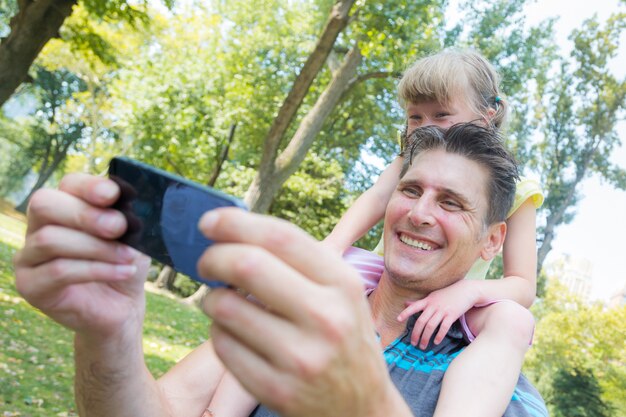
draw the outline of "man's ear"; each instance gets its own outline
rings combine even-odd
[[[494,258],[499,252],[502,247],[506,235],[506,231],[507,227],[505,222],[500,222],[489,226],[489,227],[484,238],[483,244],[484,244],[480,254],[482,259],[488,261]]]

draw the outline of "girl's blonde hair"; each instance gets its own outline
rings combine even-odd
[[[497,128],[501,128],[505,123],[508,110],[508,103],[499,89],[500,77],[494,67],[483,57],[479,53],[469,50],[456,50],[448,49],[420,59],[411,65],[405,72],[399,83],[398,88],[399,101],[404,108],[409,103],[419,103],[425,101],[435,100],[444,105],[449,103],[453,100],[461,100],[466,104],[477,114],[482,116]]]

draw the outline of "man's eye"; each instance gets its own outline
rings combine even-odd
[[[421,196],[420,195],[420,193],[418,189],[410,187],[407,187],[402,189],[402,193],[409,197],[413,197],[412,198]]]
[[[457,202],[453,200],[445,200],[440,204],[447,210],[453,211],[462,209],[462,205]]]

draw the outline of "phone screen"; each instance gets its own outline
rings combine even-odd
[[[198,228],[199,219],[206,212],[215,208],[232,206],[246,208],[241,200],[212,188],[195,183],[170,173],[125,157],[116,157],[111,160],[109,167],[109,177],[121,187],[121,196],[113,207],[123,213],[126,218],[128,226],[127,231],[119,240],[186,275],[193,279],[213,287],[224,285],[218,281],[207,280],[199,276],[196,265],[200,256],[213,242],[202,235]]]

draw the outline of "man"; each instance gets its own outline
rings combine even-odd
[[[204,308],[213,319],[212,337],[156,382],[145,366],[141,345],[144,308],[143,282],[149,262],[143,256],[113,240],[122,234],[126,226],[122,215],[108,208],[120,194],[116,186],[106,179],[75,175],[64,178],[59,191],[43,190],[31,199],[25,248],[15,256],[16,287],[29,302],[60,323],[76,331],[76,400],[82,416],[202,416],[223,372],[222,362],[263,405],[252,414],[259,417],[274,415],[265,406],[283,416],[410,416],[433,411],[443,370],[466,344],[456,326],[439,346],[430,346],[420,359],[404,348],[410,329],[396,319],[407,303],[462,279],[478,256],[495,256],[505,236],[504,218],[515,190],[516,167],[493,132],[470,124],[455,126],[446,132],[434,127],[419,129],[416,146],[431,143],[406,159],[402,180],[390,201],[385,218],[385,270],[377,288],[367,297],[355,271],[297,227],[276,219],[229,209],[208,212],[199,223],[203,233],[218,243],[207,250],[199,262],[199,274],[218,278],[255,296],[256,303],[229,289],[216,289],[208,295]],[[531,415],[527,407],[535,407],[535,415],[547,414],[541,398],[521,376],[518,395],[506,415]],[[411,373],[424,370],[436,380],[428,380]],[[428,242],[432,250],[424,251],[417,242]],[[385,347],[386,364],[380,348]]]

